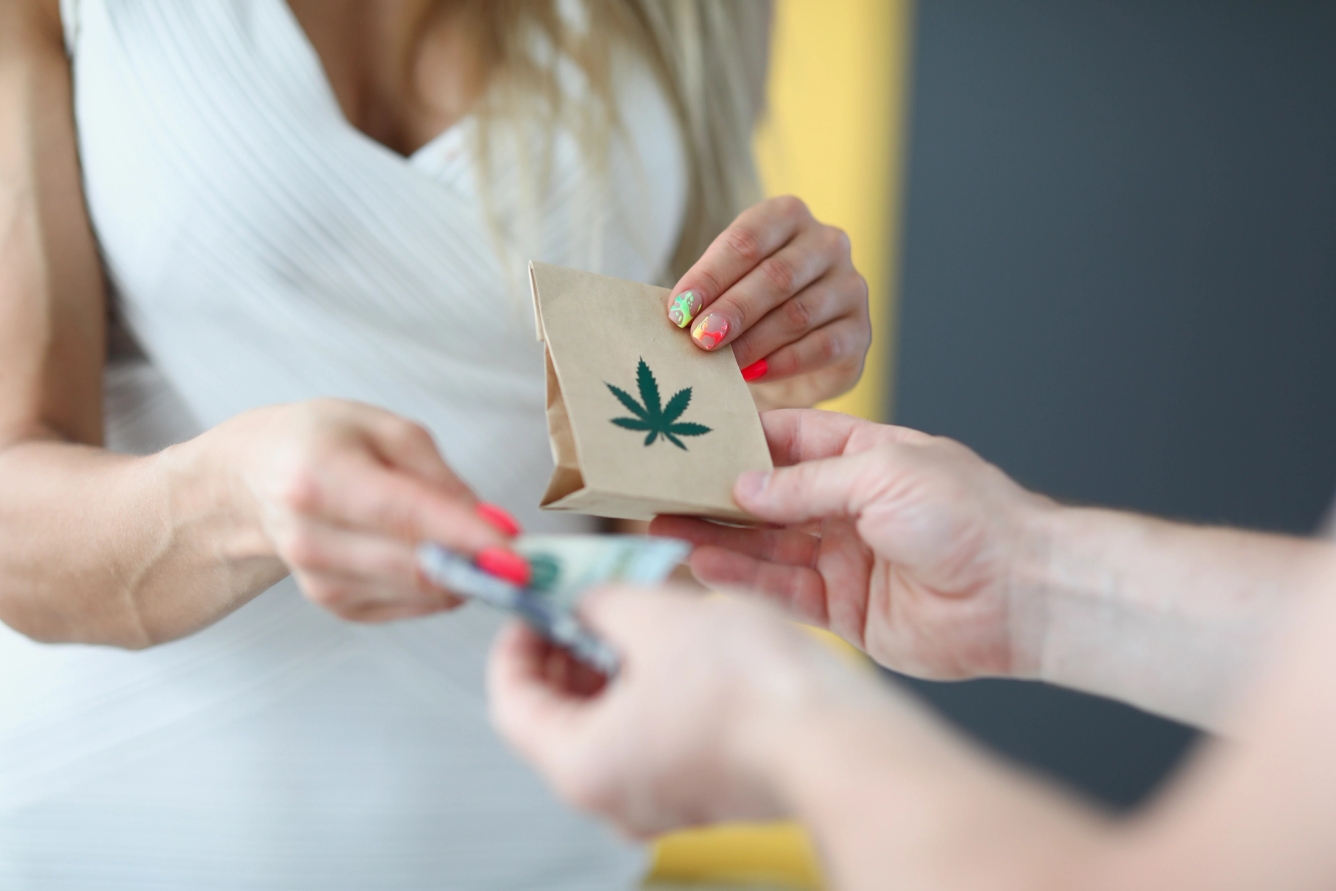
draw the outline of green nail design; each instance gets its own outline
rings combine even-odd
[[[694,290],[688,290],[678,295],[673,301],[668,312],[668,319],[680,328],[686,328],[700,309],[701,300]]]

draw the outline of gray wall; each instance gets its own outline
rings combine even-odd
[[[1032,487],[1072,500],[1117,505],[1182,518],[1304,532],[1312,529],[1336,490],[1336,3],[1275,0],[919,0],[894,418],[899,422],[959,438]],[[959,685],[914,685],[959,721],[1016,758],[1041,766],[1115,804],[1132,804],[1157,782],[1192,738],[1185,729],[1120,706],[1043,687],[992,681]]]

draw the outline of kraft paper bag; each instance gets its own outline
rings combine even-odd
[[[730,497],[734,481],[743,471],[773,469],[758,413],[730,347],[707,353],[666,319],[667,289],[534,262],[529,267],[539,340],[546,342],[548,428],[556,467],[540,507],[608,517],[645,520],[659,514],[682,514],[745,522],[752,520]]]

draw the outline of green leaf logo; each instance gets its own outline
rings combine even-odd
[[[611,418],[611,423],[625,429],[648,432],[643,444],[648,448],[660,435],[681,449],[686,450],[686,445],[678,438],[699,436],[712,431],[709,427],[696,423],[678,421],[690,403],[692,391],[690,387],[682,389],[672,396],[666,406],[661,406],[659,391],[655,376],[641,357],[637,371],[637,384],[640,397],[639,402],[627,392],[611,384],[604,383],[621,404],[634,416]]]

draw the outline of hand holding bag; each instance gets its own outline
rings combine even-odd
[[[751,519],[730,497],[734,480],[745,470],[772,470],[772,463],[756,407],[729,347],[706,353],[666,319],[668,290],[532,261],[529,266],[538,337],[546,346],[548,428],[556,467],[540,505],[545,509],[572,511],[606,517],[645,520],[659,514],[684,514],[744,522]]]

